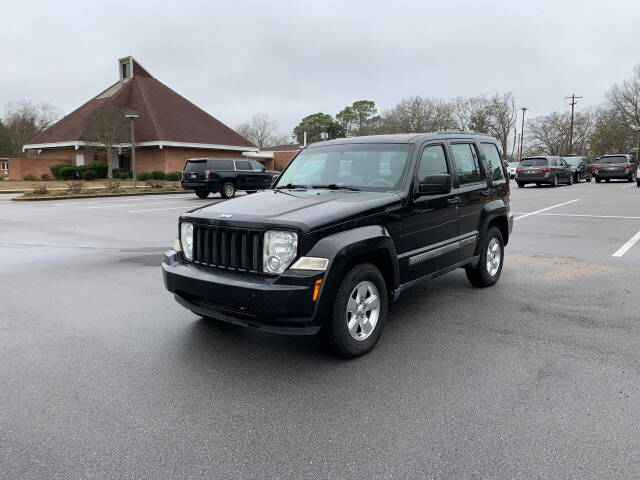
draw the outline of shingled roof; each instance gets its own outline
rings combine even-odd
[[[119,60],[130,63],[133,74],[128,78],[122,78],[117,82],[59,121],[36,135],[23,148],[44,148],[58,144],[84,144],[93,140],[86,135],[88,119],[97,108],[105,104],[111,104],[123,110],[136,110],[140,115],[135,124],[136,134],[136,144],[189,146],[207,148],[219,148],[230,147],[237,150],[258,150],[255,146],[248,140],[153,77],[131,57]]]

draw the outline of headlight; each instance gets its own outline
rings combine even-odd
[[[193,256],[193,224],[184,221],[181,225],[180,234],[180,238],[183,254],[187,260],[192,260]]]
[[[278,231],[273,230],[265,232],[264,236],[263,259],[263,269],[265,273],[281,274],[288,267],[295,258],[297,254],[297,246],[298,238],[297,233],[289,231]],[[183,249],[185,248],[183,243]]]

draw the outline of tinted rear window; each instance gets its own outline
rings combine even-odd
[[[605,164],[619,164],[628,163],[627,158],[623,156],[614,156],[610,157],[604,157],[599,160],[598,159],[598,163]]]
[[[547,159],[543,158],[530,158],[528,159],[523,159],[520,165],[523,166],[546,166],[549,164],[548,163]]]
[[[206,160],[190,160],[185,164],[184,171],[187,172],[200,172],[204,170],[206,164]]]
[[[214,170],[234,170],[234,161],[225,159],[208,159],[208,168]]]

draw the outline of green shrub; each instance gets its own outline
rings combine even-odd
[[[133,173],[130,169],[130,171],[127,171],[126,174],[125,178],[130,179],[134,178],[133,177]]]
[[[168,181],[180,181],[182,177],[182,173],[180,172],[170,172],[166,174],[165,179]]]
[[[37,180],[36,176],[32,174],[28,174],[23,177],[23,180],[28,181],[33,181]]]
[[[155,180],[164,180],[165,178],[165,173],[161,171],[152,171],[151,174],[151,178]]]
[[[96,174],[98,178],[102,179],[107,178],[108,170],[108,166],[106,162],[96,161],[78,167],[78,172],[80,176],[86,171],[93,170]]]
[[[145,182],[148,187],[155,189],[160,189],[164,187],[164,182],[160,180],[158,180],[150,179]]]
[[[142,172],[137,175],[137,179],[141,181],[146,181],[151,179],[152,178],[151,173],[146,172]]]
[[[2,176],[0,176],[0,181],[3,181],[4,179],[4,177]]]
[[[41,178],[43,181],[47,181],[51,180],[51,176],[47,173],[43,173],[41,176]]]
[[[65,167],[60,169],[59,171],[59,175],[61,179],[66,180],[70,180],[78,178],[78,168],[74,166],[66,165]]]
[[[51,172],[54,178],[58,179],[59,180],[61,179],[60,172],[61,169],[72,165],[68,164],[55,164],[50,167]]]
[[[86,181],[91,181],[96,180],[97,176],[97,173],[93,170],[86,170],[82,172],[82,179]]]
[[[33,193],[36,195],[46,195],[50,192],[49,191],[46,184],[47,183],[43,184],[34,188]]]
[[[112,171],[112,177],[115,179],[125,179],[126,177],[126,173],[123,169],[119,168],[114,168]]]

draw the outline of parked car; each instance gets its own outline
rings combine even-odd
[[[555,187],[561,183],[572,185],[574,180],[571,168],[562,158],[555,156],[540,156],[536,157],[531,157],[523,158],[516,170],[516,182],[520,188],[530,183],[533,183],[539,186],[543,184],[548,184]]]
[[[590,182],[593,176],[591,164],[587,157],[576,155],[564,156],[563,159],[564,161],[570,165],[573,176],[574,183],[578,183],[584,179],[586,182]]]
[[[508,165],[508,169],[509,177],[512,179],[516,178],[515,177],[516,170],[519,164],[518,162],[509,162]]]
[[[221,197],[228,198],[233,197],[238,189],[251,192],[269,188],[279,173],[268,169],[255,160],[211,158],[188,159],[183,170],[181,185],[183,189],[194,190],[198,198],[205,198],[211,193],[221,193]]]
[[[608,182],[612,179],[624,179],[630,182],[636,181],[638,177],[637,173],[638,165],[633,156],[626,154],[618,154],[614,155],[605,155],[596,160],[593,166],[595,179],[598,184],[603,180]]]
[[[303,149],[282,173],[273,189],[223,202],[183,214],[179,221],[179,237],[163,259],[164,284],[182,306],[201,316],[280,333],[315,334],[323,329],[333,349],[350,358],[368,352],[376,343],[386,322],[389,303],[396,300],[410,286],[463,267],[470,282],[477,287],[491,286],[499,280],[504,259],[504,246],[508,243],[514,219],[509,212],[509,184],[496,140],[488,135],[446,132],[435,134],[407,134],[345,138],[315,143]]]

